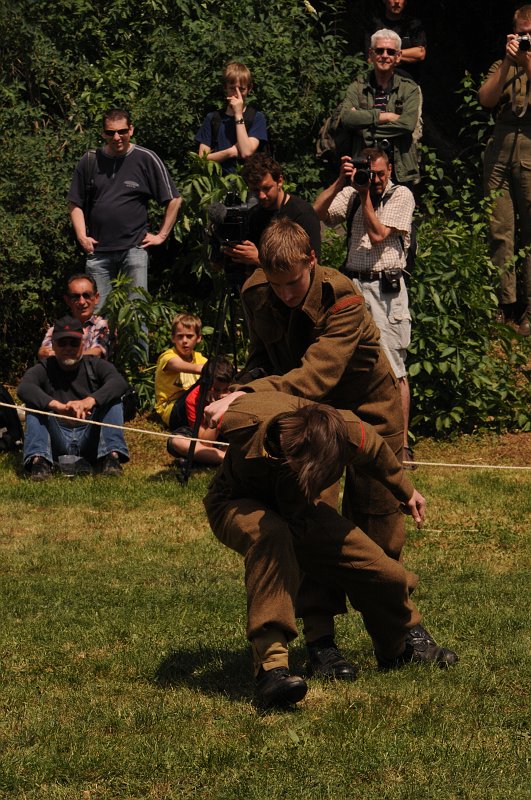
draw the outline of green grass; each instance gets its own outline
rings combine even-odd
[[[177,484],[160,440],[146,442],[130,434],[133,459],[122,479],[60,479],[37,485],[21,479],[17,459],[0,456],[0,610],[0,797],[23,800],[200,799],[219,800],[302,798],[313,800],[375,800],[529,798],[527,704],[529,673],[528,547],[530,480],[528,473],[492,473],[423,468],[415,474],[416,485],[429,499],[429,520],[421,532],[410,526],[406,563],[422,575],[415,598],[433,635],[459,652],[460,664],[449,672],[417,666],[386,674],[377,673],[369,639],[354,612],[338,621],[338,640],[361,669],[356,683],[331,685],[311,680],[308,696],[295,711],[258,714],[253,706],[250,662],[245,635],[245,598],[240,557],[221,546],[210,533],[200,503],[211,475],[195,473],[186,489]],[[496,442],[459,441],[453,447],[422,443],[415,452],[421,458],[470,461],[496,452]],[[304,669],[304,653],[300,639],[292,647],[292,668]]]

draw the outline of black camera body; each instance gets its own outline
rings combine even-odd
[[[249,202],[244,203],[236,190],[227,194],[224,203],[214,203],[209,206],[208,214],[211,225],[211,233],[213,237],[221,247],[228,246],[232,247],[244,241],[249,239],[250,216],[257,202],[256,198],[252,198]]]
[[[356,186],[363,187],[370,183],[372,176],[370,159],[363,157],[358,158],[352,158],[352,164],[356,170],[352,180],[353,185]]]
[[[517,39],[520,52],[521,51],[528,52],[531,48],[531,36],[527,33],[517,36]]]

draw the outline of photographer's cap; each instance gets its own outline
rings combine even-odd
[[[52,337],[52,341],[56,341],[62,338],[70,337],[83,338],[83,327],[80,321],[70,316],[64,316],[56,321],[53,328]]]

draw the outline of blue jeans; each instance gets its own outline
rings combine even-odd
[[[27,412],[26,417],[26,426],[23,455],[26,467],[34,456],[41,456],[51,463],[57,460],[59,456],[68,454],[74,450],[93,464],[99,459],[114,451],[120,455],[120,461],[129,461],[128,450],[122,430],[91,425],[80,422],[74,427],[69,426],[65,420]],[[113,405],[97,408],[91,417],[92,420],[123,426],[123,409],[120,401]]]
[[[149,255],[147,250],[137,246],[127,250],[87,254],[86,267],[87,272],[96,282],[100,297],[96,312],[101,310],[111,289],[111,280],[115,279],[120,272],[131,280],[132,287],[139,287],[148,290],[148,273]],[[130,291],[130,298],[137,296],[134,291]]]

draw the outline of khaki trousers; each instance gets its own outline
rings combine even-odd
[[[500,272],[499,300],[503,304],[511,304],[517,301],[517,281],[514,257],[518,249],[531,246],[531,131],[527,125],[527,129],[513,129],[496,127],[494,135],[487,145],[484,162],[484,182],[485,194],[494,191],[502,193],[495,199],[489,222],[492,260]],[[524,291],[528,309],[531,310],[531,251],[525,257],[523,264],[523,277]]]
[[[402,652],[407,630],[420,622],[420,616],[409,598],[407,573],[399,562],[387,556],[381,548],[358,528],[325,503],[309,506],[307,512],[294,519],[288,520],[278,512],[259,501],[245,498],[229,500],[211,489],[204,502],[212,530],[220,542],[244,556],[247,599],[247,635],[250,640],[277,640],[270,634],[276,630],[281,631],[286,644],[297,636],[295,605],[300,579],[300,570],[324,586],[338,588],[345,593],[353,607],[361,613],[366,628],[373,641],[375,653],[385,658],[392,658]]]

